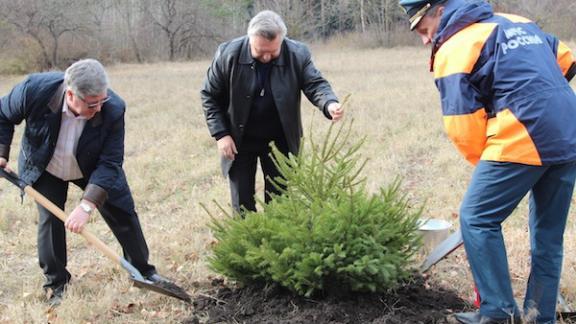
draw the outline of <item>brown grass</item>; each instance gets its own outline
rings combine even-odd
[[[125,166],[151,252],[151,260],[163,275],[174,278],[192,295],[205,291],[214,275],[206,266],[206,256],[214,240],[207,226],[209,218],[199,204],[204,203],[215,210],[213,199],[226,206],[229,201],[227,181],[220,176],[217,152],[205,126],[199,96],[199,90],[209,61],[142,65],[122,65],[109,68],[113,89],[126,99],[128,106]],[[313,48],[316,63],[340,96],[352,94],[345,118],[354,119],[354,135],[367,137],[361,153],[370,160],[365,172],[370,190],[375,190],[400,176],[404,179],[403,188],[415,205],[426,203],[424,214],[430,217],[445,219],[457,224],[458,207],[467,185],[472,169],[458,154],[444,135],[438,96],[431,75],[427,71],[428,49],[410,48],[356,50],[328,46]],[[29,197],[20,204],[17,190],[0,180],[0,276],[0,323],[46,322],[67,323],[126,323],[177,322],[191,316],[193,310],[182,302],[153,293],[131,288],[126,272],[84,244],[78,235],[69,235],[69,269],[73,275],[73,283],[62,305],[55,311],[48,311],[41,290],[43,278],[36,259],[36,210]],[[525,201],[504,225],[514,289],[519,299],[523,296],[529,262],[526,203]],[[464,254],[461,250],[431,270],[432,277],[461,292],[464,297],[472,297],[472,284]],[[576,297],[576,224],[572,210],[566,236],[565,264],[562,281],[564,296],[574,304]],[[303,108],[306,135],[312,127],[313,136],[322,136],[330,123],[306,102]],[[119,252],[119,247],[106,225],[98,216],[88,228]],[[0,81],[0,93],[4,94],[23,77],[2,77]],[[69,207],[79,198],[79,190],[72,190]],[[12,151],[17,152],[20,127]]]

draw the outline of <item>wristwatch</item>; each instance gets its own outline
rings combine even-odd
[[[89,205],[87,203],[81,202],[80,204],[80,208],[85,212],[88,214],[91,214],[93,210],[93,208]]]

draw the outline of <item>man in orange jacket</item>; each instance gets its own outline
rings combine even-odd
[[[432,47],[431,69],[441,96],[445,127],[448,135],[462,154],[476,167],[460,210],[460,220],[464,244],[474,279],[481,297],[480,313],[460,313],[455,316],[461,323],[504,323],[519,319],[530,310],[536,310],[536,318],[527,319],[542,323],[553,323],[563,257],[563,236],[576,176],[576,96],[568,83],[576,73],[576,65],[570,49],[555,37],[544,32],[535,24],[523,17],[505,14],[495,14],[489,4],[482,0],[399,0],[410,18],[410,28],[420,36],[424,44]],[[531,269],[522,313],[517,306],[513,295],[501,225],[527,193],[531,193],[529,218],[531,253]]]

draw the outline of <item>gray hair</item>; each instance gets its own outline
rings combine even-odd
[[[284,22],[280,16],[276,13],[269,10],[265,10],[260,12],[250,20],[247,32],[248,36],[259,36],[263,37],[268,40],[274,40],[279,35],[283,38],[287,35],[287,28]]]
[[[64,76],[65,85],[77,95],[82,97],[91,96],[96,96],[106,92],[109,83],[107,74],[102,64],[98,61],[94,59],[84,59],[74,63],[66,69]]]

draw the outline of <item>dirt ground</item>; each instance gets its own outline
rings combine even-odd
[[[462,311],[472,311],[474,307],[462,299],[453,291],[447,288],[433,285],[423,277],[419,277],[395,290],[385,294],[349,294],[343,295],[332,292],[330,295],[311,298],[298,297],[285,290],[275,287],[266,287],[248,286],[240,288],[228,287],[220,281],[213,281],[214,289],[199,295],[193,302],[197,315],[184,323],[312,323],[316,324],[357,323],[385,323],[389,324],[420,323],[454,323],[451,314]]]

